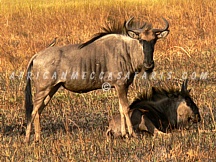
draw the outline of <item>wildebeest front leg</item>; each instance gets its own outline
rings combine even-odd
[[[127,125],[129,135],[132,136],[136,136],[133,130],[133,128],[129,114],[129,105],[127,97],[128,87],[124,86],[126,85],[120,86],[119,85],[115,86],[116,89],[118,94],[119,102],[119,109],[121,117],[121,132],[122,136],[125,136],[126,134],[126,128],[125,126]]]

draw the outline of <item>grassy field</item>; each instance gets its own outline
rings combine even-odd
[[[166,0],[162,1],[156,0],[130,0],[110,0],[106,1],[98,0],[93,1],[87,0],[56,0],[52,1],[34,0],[0,0],[0,127],[0,161],[214,161],[216,157],[216,74],[216,0],[210,0]],[[122,22],[132,16],[141,21],[147,21],[152,23],[154,27],[162,27],[161,16],[165,17],[170,22],[170,34],[166,39],[158,41],[155,48],[155,77],[151,81],[151,85],[164,84],[178,85],[184,77],[188,77],[192,96],[200,109],[202,120],[198,125],[194,125],[190,130],[180,131],[175,131],[169,136],[159,136],[154,138],[146,134],[138,139],[118,139],[106,142],[105,132],[108,126],[108,121],[114,113],[118,113],[118,98],[115,90],[105,92],[99,90],[83,94],[72,93],[62,89],[55,95],[42,114],[42,141],[34,144],[32,136],[30,145],[23,144],[25,133],[25,125],[24,92],[25,82],[23,75],[26,69],[28,62],[33,55],[46,47],[52,41],[54,37],[58,37],[57,46],[83,42],[89,40],[94,33],[101,31],[101,27],[108,23],[115,21]],[[138,92],[142,92],[149,84],[146,80],[136,79],[130,88],[128,97],[131,102]],[[172,78],[167,81],[168,73],[172,71]]]

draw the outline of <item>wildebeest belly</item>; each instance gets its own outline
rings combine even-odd
[[[84,80],[80,79],[82,80],[67,80],[64,84],[63,82],[63,87],[71,91],[79,93],[83,93],[88,92],[93,90],[102,89],[103,83],[100,81],[88,80]]]

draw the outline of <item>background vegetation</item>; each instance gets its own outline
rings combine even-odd
[[[216,79],[216,44],[216,0],[210,0],[141,0],[110,0],[106,1],[98,0],[55,0],[51,1],[41,0],[0,0],[0,127],[0,161],[213,161],[216,157],[216,125],[215,121],[216,115]],[[154,56],[156,65],[155,70],[157,78],[151,80],[151,85],[168,84],[178,85],[186,74],[189,78],[189,85],[192,89],[191,93],[200,110],[202,117],[202,122],[185,131],[174,131],[169,137],[159,136],[154,138],[146,134],[138,139],[125,140],[121,139],[107,142],[105,135],[109,119],[113,113],[118,113],[118,100],[115,90],[105,92],[99,90],[83,94],[71,93],[62,89],[57,93],[42,114],[42,142],[36,145],[31,137],[31,142],[28,146],[23,143],[25,130],[24,92],[25,81],[23,77],[28,62],[35,53],[43,49],[57,36],[59,46],[83,42],[91,38],[93,34],[100,31],[101,26],[114,21],[124,21],[132,16],[141,21],[147,21],[152,23],[154,27],[162,27],[161,16],[165,17],[170,22],[170,35],[157,43]],[[145,80],[137,79],[130,89],[128,98],[131,102],[138,92],[142,92],[150,84]],[[167,81],[167,74],[172,71],[172,79]],[[207,75],[202,78],[202,72]],[[165,76],[160,77],[162,72]]]

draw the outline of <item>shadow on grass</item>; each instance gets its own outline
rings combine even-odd
[[[43,119],[41,122],[41,134],[46,134],[46,136],[49,136],[56,133],[61,132],[65,134],[68,133],[79,132],[92,131],[99,130],[105,132],[108,127],[108,120],[103,118],[102,120],[99,116],[92,116],[91,118],[85,117],[79,118],[81,119],[76,119],[73,121],[70,119],[69,119],[65,121],[60,120],[54,121],[47,119]],[[2,126],[0,128],[0,134],[1,132],[3,136],[5,136],[9,137],[18,135],[21,136],[25,136],[25,133],[27,124],[25,123],[23,124],[10,124],[12,125],[2,124]],[[34,128],[33,125],[32,123],[32,128]],[[34,130],[35,129],[32,129],[32,133]]]
[[[11,125],[5,125],[0,128],[0,132],[4,135],[2,136],[10,136],[19,135],[23,135],[25,134],[26,124],[13,124]]]

